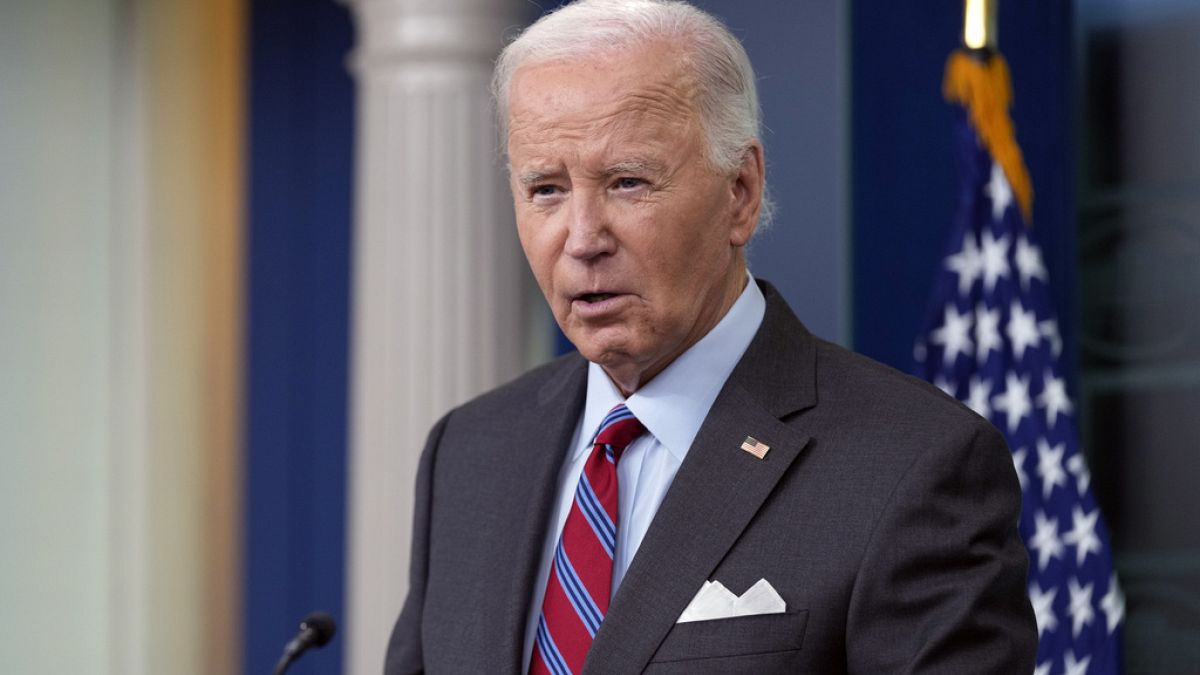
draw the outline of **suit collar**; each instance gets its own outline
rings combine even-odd
[[[798,319],[773,285],[763,280],[757,280],[768,306],[762,325],[747,351],[730,377],[729,383],[744,390],[748,396],[777,418],[781,419],[817,404],[816,369],[817,340]]]
[[[496,663],[497,672],[518,675],[523,658],[526,621],[545,539],[558,489],[558,478],[583,405],[586,380],[587,362],[577,354],[571,354],[554,363],[536,395],[536,404],[526,406],[516,428],[509,434],[507,447],[501,449],[510,459],[506,477],[492,477],[497,480],[506,480],[520,491],[523,507],[513,514],[510,544],[514,553],[509,587],[503,603],[503,613],[496,625],[497,639],[506,658]],[[555,460],[547,461],[546,454],[557,450]]]

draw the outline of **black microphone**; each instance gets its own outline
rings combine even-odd
[[[300,623],[300,632],[285,646],[284,651],[273,671],[273,675],[282,675],[291,663],[297,659],[303,652],[312,647],[321,648],[332,639],[336,632],[336,622],[329,614],[322,612],[312,612]]]

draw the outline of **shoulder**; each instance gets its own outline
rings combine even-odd
[[[931,384],[813,335],[803,326],[774,287],[760,280],[768,308],[761,330],[745,357],[736,381],[742,388],[759,392],[753,397],[791,423],[804,427],[811,434],[846,449],[838,454],[887,454],[896,460],[933,443],[960,445],[982,435],[988,437],[989,443],[1004,447],[1002,437],[989,422]]]
[[[587,362],[577,352],[571,352],[539,366],[502,385],[481,394],[455,408],[447,414],[447,419],[453,418],[455,423],[472,422],[488,423],[496,418],[510,417],[519,411],[540,408],[571,397],[575,390],[586,382]]]
[[[851,463],[862,476],[872,475],[883,485],[893,485],[914,466],[925,466],[923,470],[961,472],[968,463],[974,469],[1011,471],[1011,457],[1004,438],[996,427],[969,408],[929,383],[831,343],[817,339],[815,364],[816,404],[795,421],[811,429],[816,441],[833,465]]]
[[[907,420],[910,426],[951,424],[969,426],[992,425],[969,408],[930,383],[827,341],[817,339],[816,375],[819,403],[850,411],[865,420],[875,419],[883,423]]]

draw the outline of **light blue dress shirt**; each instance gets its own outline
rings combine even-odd
[[[625,399],[600,366],[589,363],[586,402],[559,479],[558,495],[551,527],[546,539],[527,619],[522,673],[527,672],[546,584],[557,542],[569,512],[580,475],[592,448],[592,436],[605,416],[616,404],[624,402],[648,431],[627,448],[618,463],[618,530],[613,572],[613,597],[619,586],[651,522],[721,388],[756,334],[765,313],[765,299],[749,273],[746,287],[719,324],[648,383]]]

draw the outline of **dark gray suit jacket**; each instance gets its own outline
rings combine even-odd
[[[1026,593],[1027,555],[1016,530],[1020,493],[1009,452],[995,428],[933,387],[814,337],[798,321],[771,285],[762,283],[768,306],[762,326],[713,405],[613,600],[589,654],[586,673],[1030,673],[1033,667],[1038,635]],[[421,460],[418,478],[409,593],[388,647],[386,674],[419,673],[519,673],[527,614],[564,456],[585,399],[586,361],[570,354],[452,411],[433,428]],[[739,595],[762,577],[787,601],[788,613],[676,624],[676,620],[705,580],[717,580]],[[748,435],[771,446],[762,461],[738,448]]]

